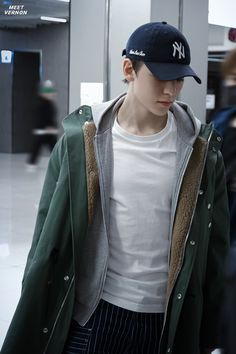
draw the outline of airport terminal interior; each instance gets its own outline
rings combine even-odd
[[[220,65],[227,52],[236,47],[236,23],[220,23],[213,19],[212,1],[201,0],[197,6],[195,0],[162,1],[155,0],[133,1],[93,0],[25,0],[19,1],[1,0],[0,5],[0,50],[1,54],[0,69],[0,278],[1,282],[0,303],[0,348],[2,344],[20,296],[23,273],[32,239],[39,202],[50,154],[55,142],[63,133],[62,122],[65,117],[81,105],[90,105],[111,99],[126,90],[121,72],[122,46],[131,29],[144,22],[166,20],[181,29],[190,40],[193,49],[192,62],[202,79],[201,88],[187,78],[185,89],[180,99],[189,103],[196,115],[203,122],[210,122],[213,114],[220,106],[222,85],[220,71]],[[36,100],[39,91],[45,95],[49,95],[54,117],[49,124],[51,131],[39,147],[34,136],[41,137],[44,127],[35,128]],[[226,18],[233,12],[225,4]],[[222,4],[219,0],[219,11],[222,19]],[[219,354],[220,350],[215,350],[214,354]]]

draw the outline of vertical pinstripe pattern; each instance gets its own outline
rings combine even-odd
[[[157,354],[160,337],[164,316],[163,314],[141,313],[133,312],[113,305],[103,300],[101,300],[96,310],[88,322],[84,327],[80,326],[77,322],[72,321],[71,326],[63,354],[92,354],[96,353],[105,354]]]

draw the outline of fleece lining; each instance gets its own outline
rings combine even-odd
[[[170,264],[167,291],[167,301],[171,293],[179,272],[183,263],[185,244],[188,236],[188,232],[191,226],[192,217],[195,208],[198,195],[199,186],[200,184],[205,162],[205,158],[207,151],[207,141],[199,137],[198,137],[194,144],[192,154],[189,161],[182,183],[177,206],[173,229],[171,249]]]
[[[89,224],[91,224],[95,210],[97,196],[99,188],[98,171],[95,156],[93,143],[93,139],[95,135],[96,131],[96,125],[92,122],[86,122],[83,126],[84,139],[85,149],[86,169],[87,181],[88,206],[88,212]]]

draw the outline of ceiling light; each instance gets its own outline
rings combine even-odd
[[[69,0],[57,0],[60,1],[69,3],[71,1]]]
[[[63,18],[57,18],[53,17],[41,16],[40,19],[44,21],[56,22],[65,23],[67,22],[67,20]]]

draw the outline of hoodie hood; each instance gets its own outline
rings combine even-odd
[[[127,93],[124,93],[112,100],[99,104],[91,106],[93,119],[99,134],[101,131],[105,131],[108,127],[113,125],[113,121],[115,117],[116,112],[123,102],[125,98],[126,94]]]
[[[175,101],[169,110],[173,113],[176,120],[177,129],[179,137],[188,145],[192,146],[195,140],[199,133],[201,126],[201,121],[194,116],[193,112],[190,107],[186,104],[180,101]],[[112,100],[91,107],[94,122],[97,128],[97,135],[103,132],[112,127],[115,118],[116,112],[123,102],[127,93],[125,93]]]
[[[171,107],[170,109],[172,113],[173,113],[176,120],[176,122],[178,134],[186,144],[192,145],[199,134],[201,127],[201,121],[197,118],[195,116],[191,108],[187,104],[180,101],[175,101]]]

